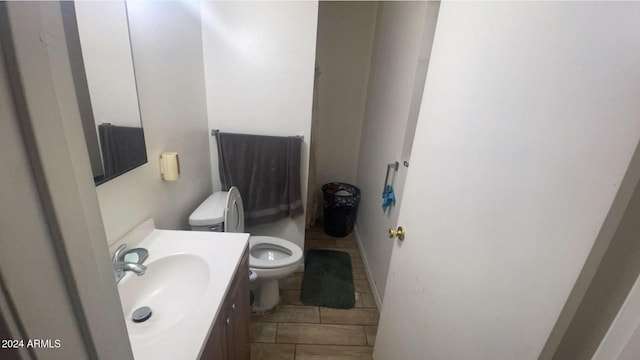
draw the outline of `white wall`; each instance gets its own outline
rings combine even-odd
[[[355,184],[358,162],[358,155],[363,122],[375,24],[377,2],[344,2],[322,1],[319,5],[318,16],[317,53],[316,59],[321,73],[318,82],[318,127],[316,149],[317,153],[317,187],[328,182],[337,181]]]
[[[317,1],[303,2],[202,2],[203,24],[202,29],[209,128],[229,132],[269,135],[303,135],[301,174],[302,198],[306,205],[309,149],[317,20]],[[304,242],[304,215],[293,219],[288,219],[246,230],[254,234],[270,235],[284,238],[302,246]],[[214,190],[220,190],[216,144],[214,137],[210,137],[211,171]]]
[[[381,206],[387,164],[402,160],[405,135],[409,122],[411,105],[415,90],[416,76],[421,75],[423,84],[425,73],[418,71],[419,60],[423,55],[423,30],[428,7],[426,2],[383,2],[378,5],[378,11],[365,117],[359,154],[357,179],[356,184],[362,191],[359,212],[356,227],[356,235],[370,278],[374,293],[379,303],[384,293],[393,242],[388,239],[387,234],[388,229],[396,226],[400,197],[395,207],[383,214]],[[399,197],[402,191],[402,182],[399,175],[393,185]],[[406,172],[406,168],[401,165],[399,171]],[[428,63],[428,59],[423,59],[422,64]],[[393,174],[388,178],[393,181]],[[417,118],[417,113],[412,115]]]
[[[198,2],[170,2],[136,1],[128,3],[132,45],[139,96],[141,114],[145,135],[148,159],[148,163],[97,187],[101,210],[109,243],[113,242],[147,218],[153,217],[157,227],[164,229],[188,229],[188,216],[211,191],[211,177],[207,128],[201,28]],[[160,177],[159,156],[162,151],[177,151],[180,157],[181,177],[177,182],[163,182]]]

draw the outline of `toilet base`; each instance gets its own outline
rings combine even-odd
[[[279,295],[279,287],[278,280],[269,280],[257,283],[254,290],[255,296],[253,307],[253,311],[261,312],[269,310],[273,308],[278,304],[280,296]]]

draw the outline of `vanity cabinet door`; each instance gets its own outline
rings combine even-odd
[[[229,359],[240,360],[246,360],[250,359],[249,336],[250,315],[248,254],[245,254],[241,263],[237,270],[235,278],[234,285],[232,289],[229,308],[231,313],[230,317],[231,321],[229,345],[230,355]]]
[[[248,250],[245,250],[243,257],[236,271],[228,292],[217,318],[200,360],[250,360],[249,333],[250,318]]]
[[[203,360],[208,360],[229,359],[229,356],[227,346],[228,339],[227,334],[227,330],[228,326],[226,322],[227,316],[223,313],[219,314],[211,333],[209,336],[206,347],[200,359]]]

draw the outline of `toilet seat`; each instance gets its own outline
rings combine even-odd
[[[239,191],[237,187],[233,186],[228,190],[226,200],[224,218],[224,232],[243,233],[244,231],[244,211],[243,202]]]
[[[296,263],[302,259],[302,250],[296,245],[289,241],[279,238],[267,236],[251,236],[249,240],[249,257],[250,255],[249,264],[250,268],[256,268],[269,269],[285,267]],[[253,256],[252,251],[259,246],[263,246],[268,249],[273,244],[276,251],[278,247],[286,250],[290,255],[277,259],[269,260],[257,258]]]

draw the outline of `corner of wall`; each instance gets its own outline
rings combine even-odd
[[[381,311],[383,302],[383,298],[378,288],[370,266],[369,261],[364,250],[362,243],[362,239],[359,233],[357,223],[354,228],[354,232],[356,243],[362,257],[363,262],[366,274],[369,280],[373,296],[377,307],[379,311]]]

